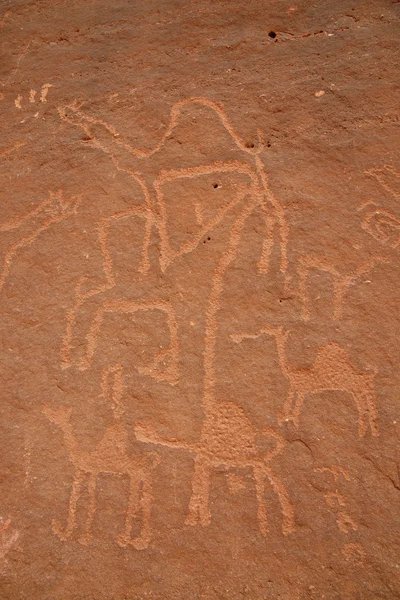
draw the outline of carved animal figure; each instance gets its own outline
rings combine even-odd
[[[181,448],[195,455],[194,472],[192,482],[192,492],[185,524],[206,526],[210,524],[211,516],[209,505],[209,492],[213,470],[223,467],[229,475],[230,470],[252,468],[255,484],[258,509],[257,513],[260,532],[264,537],[268,530],[267,506],[265,500],[265,479],[268,479],[279,500],[283,514],[282,531],[286,535],[294,530],[294,512],[289,496],[284,485],[271,468],[270,462],[285,449],[285,440],[279,433],[269,427],[259,431],[254,428],[242,409],[232,402],[218,402],[212,410],[208,409],[205,415],[200,439],[197,444],[191,444],[180,441],[162,439],[153,426],[143,423],[137,423],[135,430],[137,439],[144,442],[175,448]],[[269,438],[271,449],[263,452],[258,445]]]
[[[209,494],[212,472],[219,467],[225,467],[227,471],[234,469],[252,468],[256,489],[258,508],[258,519],[260,531],[265,536],[267,531],[267,513],[264,496],[265,477],[269,479],[271,485],[277,495],[282,508],[283,518],[282,529],[284,534],[290,533],[294,528],[294,511],[287,492],[283,484],[270,466],[271,460],[284,450],[285,442],[279,433],[270,428],[260,431],[254,428],[241,407],[231,402],[219,401],[215,396],[216,375],[215,370],[215,349],[218,331],[218,314],[220,309],[225,273],[237,254],[244,225],[257,199],[253,199],[253,203],[243,207],[231,230],[228,244],[215,269],[206,311],[204,362],[204,377],[202,403],[204,418],[200,440],[196,445],[180,441],[162,439],[150,425],[143,423],[137,424],[135,431],[137,439],[146,442],[185,449],[195,455],[194,473],[192,480],[192,493],[186,522],[189,526],[198,524],[205,526],[210,523]],[[272,438],[272,449],[263,452],[258,444],[267,437]]]
[[[269,188],[267,177],[260,156],[263,146],[260,132],[258,145],[246,144],[234,130],[221,106],[205,98],[189,98],[174,105],[171,110],[170,120],[165,132],[158,144],[147,152],[127,144],[113,127],[97,118],[86,115],[76,103],[59,109],[61,119],[83,131],[90,146],[108,155],[116,169],[130,176],[141,191],[144,200],[141,205],[100,220],[98,227],[99,242],[103,257],[105,283],[95,289],[83,292],[83,281],[76,287],[76,301],[67,314],[67,328],[62,347],[62,364],[65,369],[77,363],[73,356],[73,340],[78,314],[82,310],[89,310],[91,324],[86,339],[86,355],[78,361],[78,367],[84,370],[90,366],[100,330],[99,322],[107,311],[129,301],[125,291],[119,288],[109,247],[109,231],[111,225],[128,218],[137,218],[138,228],[142,227],[141,260],[137,270],[139,284],[150,270],[149,247],[152,229],[156,228],[160,242],[159,260],[163,272],[179,258],[195,250],[206,236],[244,202],[259,210],[265,222],[265,238],[259,262],[259,270],[267,273],[274,240],[275,227],[278,229],[281,258],[280,269],[286,278],[288,229],[282,207]],[[176,216],[167,200],[166,187],[176,184],[181,187],[191,180],[200,181],[207,176],[219,177],[225,174],[239,176],[243,181],[242,187],[223,205],[214,204],[214,197],[207,197],[207,202],[196,204],[193,210],[195,214],[192,225],[188,224],[192,215],[188,215],[183,227],[175,229],[171,222]],[[203,133],[197,126],[195,117],[191,118],[190,126],[186,123],[187,110],[195,106],[206,109],[207,117],[215,120],[215,144],[210,144],[198,154],[200,158],[193,159],[187,144],[177,145],[176,139],[187,138],[188,130],[196,139],[196,145],[201,146]],[[171,350],[168,357],[170,368],[163,373],[159,369],[154,372],[173,384],[177,382],[177,360],[176,349],[171,338]],[[222,162],[218,159],[219,137],[228,138],[231,160]],[[195,160],[202,160],[201,164],[193,167]],[[171,169],[165,169],[165,164],[171,164]],[[182,206],[174,211],[182,212]]]
[[[348,291],[351,286],[355,284],[373,270],[379,264],[385,263],[389,260],[384,256],[378,256],[366,261],[349,274],[344,274],[336,267],[330,264],[322,257],[315,257],[311,255],[306,255],[299,258],[298,270],[299,276],[299,293],[302,304],[302,316],[305,322],[310,319],[311,311],[311,300],[307,288],[307,282],[310,272],[314,270],[321,272],[328,273],[331,277],[333,285],[333,317],[337,322],[342,317],[344,296]]]
[[[125,547],[130,544],[139,550],[147,548],[151,538],[150,519],[152,496],[152,471],[160,462],[159,454],[152,452],[148,452],[136,458],[129,456],[127,452],[128,436],[124,425],[118,421],[121,412],[120,401],[122,391],[121,368],[117,367],[103,373],[103,391],[106,390],[108,376],[113,372],[115,377],[113,389],[113,408],[117,422],[106,429],[102,439],[91,452],[82,451],[75,437],[70,420],[72,409],[64,407],[54,410],[44,405],[43,411],[47,418],[61,428],[70,459],[75,468],[75,473],[70,497],[67,522],[64,528],[58,520],[53,520],[53,531],[61,540],[66,541],[71,537],[76,526],[76,510],[84,482],[88,478],[87,488],[89,496],[87,516],[83,533],[78,540],[83,544],[88,544],[92,539],[91,529],[96,507],[96,484],[99,474],[127,475],[130,481],[129,497],[125,521],[125,528],[116,541],[120,546]],[[141,510],[143,523],[140,535],[136,538],[131,538],[133,519]]]
[[[9,274],[13,260],[20,250],[32,244],[40,234],[53,225],[76,213],[77,209],[82,201],[82,196],[73,196],[68,200],[64,200],[61,189],[57,193],[50,192],[48,198],[42,202],[34,209],[19,219],[17,218],[5,223],[0,224],[0,233],[16,232],[15,241],[10,244],[4,258],[2,267],[0,267],[0,292],[3,287]]]
[[[299,279],[298,293],[301,301],[303,320],[308,321],[311,316],[311,299],[307,285],[310,274],[314,271],[328,274],[331,278],[333,289],[333,318],[337,321],[342,319],[344,299],[351,286],[360,282],[379,265],[387,263],[393,258],[393,251],[400,246],[400,219],[392,212],[380,206],[376,202],[368,201],[361,204],[358,209],[362,215],[361,228],[369,234],[377,241],[378,245],[374,247],[369,243],[366,248],[367,252],[359,252],[360,256],[370,254],[369,258],[359,263],[357,255],[355,264],[351,267],[343,267],[344,261],[337,258],[335,264],[327,260],[325,255],[317,255],[308,253],[299,257],[297,270]],[[383,165],[367,170],[365,173],[379,182],[383,189],[393,197],[397,203],[400,196],[400,173],[391,165]],[[338,245],[347,247],[347,243]]]
[[[288,396],[285,403],[281,420],[286,421],[292,420],[297,428],[299,426],[301,410],[307,396],[333,390],[348,392],[353,398],[357,408],[359,417],[358,432],[361,437],[365,435],[369,427],[373,436],[379,436],[377,420],[376,397],[374,385],[374,378],[376,373],[360,372],[355,369],[346,350],[337,343],[332,342],[319,349],[313,365],[306,369],[295,369],[290,363],[287,358],[285,345],[290,332],[284,331],[283,327],[273,328],[265,327],[259,334],[251,335],[238,335],[232,337],[237,343],[246,338],[254,338],[264,333],[275,337],[280,365],[282,372],[289,382]]]

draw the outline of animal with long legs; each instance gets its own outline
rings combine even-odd
[[[349,393],[354,400],[358,413],[358,433],[360,437],[365,436],[369,428],[373,436],[379,436],[379,429],[377,419],[376,396],[374,385],[375,372],[359,372],[351,362],[349,354],[337,342],[332,342],[319,349],[313,365],[307,369],[296,369],[289,362],[286,353],[286,343],[290,332],[281,327],[265,327],[255,334],[236,334],[231,337],[238,343],[247,338],[254,339],[264,334],[273,336],[276,341],[279,361],[282,372],[289,382],[289,388],[287,398],[284,404],[281,421],[293,421],[295,427],[299,426],[301,413],[306,397],[312,394],[320,394],[326,391],[343,391]]]
[[[53,520],[53,532],[63,541],[70,539],[76,527],[76,517],[77,505],[82,493],[85,482],[87,480],[88,500],[87,515],[84,530],[79,540],[82,544],[89,544],[92,538],[92,526],[96,508],[96,485],[99,474],[109,474],[129,477],[129,496],[125,519],[125,526],[117,540],[118,544],[123,547],[131,545],[137,549],[147,549],[151,539],[150,517],[152,498],[152,471],[159,464],[160,458],[156,452],[147,452],[136,458],[129,456],[127,452],[128,434],[120,419],[122,413],[121,400],[123,389],[122,368],[118,365],[104,370],[102,380],[102,388],[103,394],[109,395],[109,378],[113,375],[112,406],[116,423],[107,428],[102,438],[93,451],[88,452],[82,450],[76,438],[70,421],[72,409],[64,407],[54,410],[44,405],[43,410],[45,416],[62,430],[66,447],[75,470],[71,491],[66,525],[64,526],[57,520]],[[132,539],[132,529],[135,516],[141,512],[142,524],[140,535]]]
[[[199,442],[195,444],[161,438],[150,424],[137,423],[135,430],[137,439],[149,443],[184,449],[194,454],[194,472],[192,480],[192,492],[186,520],[186,524],[207,526],[210,522],[209,493],[212,474],[215,469],[222,467],[228,471],[251,467],[255,483],[257,500],[259,529],[262,535],[267,535],[267,511],[264,497],[265,491],[265,479],[267,478],[278,498],[283,513],[282,530],[285,535],[294,530],[294,510],[287,491],[283,483],[273,471],[270,464],[273,459],[284,450],[285,442],[279,433],[270,428],[259,431],[253,426],[241,407],[230,401],[221,401],[216,398],[215,388],[216,382],[215,357],[218,328],[218,316],[220,309],[225,273],[237,254],[244,225],[252,211],[255,200],[254,195],[252,200],[245,204],[231,229],[228,246],[213,273],[211,289],[207,304],[206,315],[204,361],[204,374],[202,404],[204,418]],[[257,442],[268,437],[272,439],[272,449],[267,452],[261,452]]]

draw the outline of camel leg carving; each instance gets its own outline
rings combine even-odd
[[[52,523],[52,529],[54,533],[60,540],[65,541],[70,538],[76,526],[76,511],[77,503],[81,494],[83,484],[85,477],[84,471],[77,469],[75,473],[70,496],[66,527],[64,529],[58,520],[54,519]]]

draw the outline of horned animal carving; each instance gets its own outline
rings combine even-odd
[[[349,393],[354,399],[359,416],[358,429],[359,436],[364,437],[369,427],[373,436],[379,436],[377,420],[376,397],[374,385],[374,378],[376,373],[360,372],[355,369],[346,350],[335,342],[331,342],[318,350],[314,364],[308,369],[295,369],[288,361],[285,347],[290,331],[284,331],[283,327],[273,328],[262,328],[259,334],[251,335],[241,334],[232,336],[234,341],[239,342],[247,338],[255,338],[264,333],[275,337],[280,365],[282,372],[289,382],[288,395],[284,405],[281,421],[287,421],[292,420],[296,427],[299,427],[301,413],[305,399],[309,395],[335,390]]]
[[[64,436],[64,442],[75,470],[69,504],[67,522],[64,528],[58,520],[52,521],[53,532],[63,541],[70,539],[76,526],[76,516],[77,504],[80,498],[85,479],[89,477],[87,485],[89,495],[87,516],[83,533],[78,540],[86,546],[92,539],[91,529],[96,509],[96,484],[99,474],[127,475],[130,481],[129,497],[124,530],[118,537],[117,542],[120,546],[125,547],[130,544],[139,550],[147,548],[151,538],[150,523],[150,516],[152,496],[152,486],[151,471],[160,463],[159,455],[154,452],[148,452],[136,458],[131,457],[127,454],[128,434],[123,424],[118,421],[121,414],[120,402],[123,388],[121,366],[104,371],[102,383],[103,392],[108,392],[108,377],[114,373],[113,398],[113,406],[116,423],[107,428],[102,439],[91,452],[82,451],[75,437],[70,420],[72,409],[65,407],[53,410],[44,405],[43,411],[47,418],[61,428]],[[138,511],[142,512],[143,523],[140,535],[132,540],[131,535],[134,517]]]

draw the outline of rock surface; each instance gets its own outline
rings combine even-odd
[[[359,600],[400,598],[399,517],[400,481],[398,456],[400,361],[398,304],[400,268],[400,192],[398,43],[400,3],[391,0],[271,1],[2,0],[0,19],[2,61],[0,65],[0,236],[1,376],[0,598],[6,600],[237,600]]]

